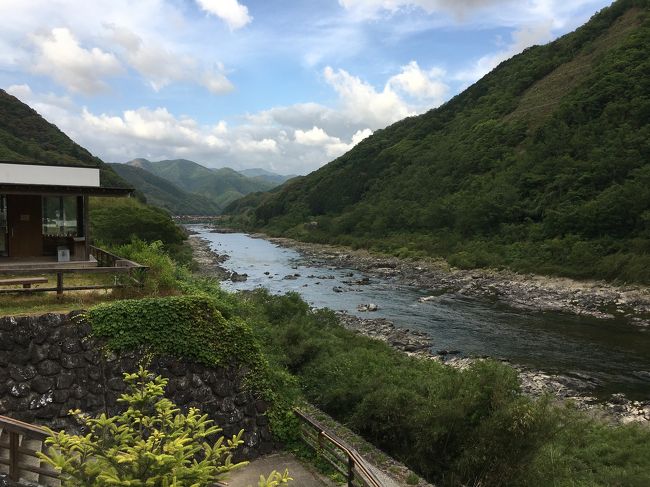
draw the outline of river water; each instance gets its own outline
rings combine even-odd
[[[633,399],[650,400],[650,334],[624,321],[590,318],[560,313],[534,313],[515,309],[495,302],[464,297],[455,294],[443,295],[430,302],[420,303],[417,298],[430,294],[425,290],[404,286],[391,279],[384,279],[352,269],[342,269],[309,261],[296,251],[278,246],[268,241],[237,233],[224,234],[211,232],[203,227],[191,227],[209,242],[213,251],[231,256],[223,265],[226,269],[249,275],[245,282],[223,282],[225,289],[238,290],[264,287],[275,293],[298,292],[310,305],[344,311],[365,318],[387,318],[398,326],[426,332],[432,338],[433,350],[460,350],[464,356],[489,356],[508,359],[517,364],[550,373],[570,376],[593,385],[593,395],[605,397],[612,393],[623,392]],[[375,303],[380,308],[375,312],[358,312],[357,305]],[[368,285],[346,284],[365,277],[371,278]],[[345,290],[336,293],[335,288]]]

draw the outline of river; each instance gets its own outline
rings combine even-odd
[[[387,318],[399,326],[426,332],[432,338],[433,350],[457,350],[466,356],[488,356],[506,359],[528,368],[571,377],[592,388],[592,394],[604,398],[613,393],[623,392],[631,399],[650,400],[650,334],[623,320],[590,318],[561,313],[526,312],[492,301],[468,298],[454,294],[442,295],[432,301],[421,303],[418,298],[431,294],[424,290],[401,285],[394,280],[365,275],[354,269],[336,268],[326,264],[316,265],[294,250],[278,246],[268,241],[238,233],[212,233],[204,227],[193,226],[192,230],[208,241],[215,252],[231,256],[222,266],[230,270],[249,275],[245,282],[223,282],[225,289],[238,290],[264,287],[275,293],[298,292],[312,306],[344,311],[365,318]],[[370,303],[378,304],[379,309],[374,312],[358,312],[357,306]],[[356,285],[364,277],[370,278],[370,284]]]

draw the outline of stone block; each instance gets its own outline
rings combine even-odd
[[[103,398],[93,395],[88,395],[84,401],[84,411],[93,411],[103,406]]]
[[[56,379],[56,389],[66,389],[70,388],[75,381],[75,375],[68,371],[66,371],[59,374]]]
[[[88,377],[94,381],[98,381],[101,377],[101,371],[99,367],[93,366],[89,366],[87,370]]]
[[[7,388],[10,395],[17,398],[27,397],[29,394],[31,389],[27,383],[19,383],[12,380],[8,380],[7,383]]]
[[[54,391],[53,396],[53,402],[57,404],[62,404],[66,402],[69,398],[70,396],[70,391],[68,390],[64,390],[58,389]]]
[[[73,354],[77,353],[81,351],[81,344],[77,338],[69,337],[65,337],[62,341],[61,348],[65,353],[69,354]]]
[[[53,403],[53,390],[46,393],[38,396],[34,398],[30,401],[29,408],[31,410],[43,408]],[[58,406],[57,409],[58,411]]]
[[[55,384],[55,380],[52,376],[48,377],[38,376],[32,380],[30,384],[32,389],[39,394],[43,394],[54,388]]]
[[[28,381],[35,377],[37,372],[33,366],[29,365],[23,366],[14,366],[10,367],[9,372],[11,378],[18,382],[23,382]]]
[[[32,364],[35,364],[39,362],[48,358],[49,352],[49,344],[45,343],[46,344],[39,345],[34,342],[30,344],[28,352],[29,356],[29,359]]]
[[[12,351],[14,347],[12,336],[9,332],[5,331],[0,331],[0,351]]]
[[[242,392],[240,392],[234,396],[234,401],[237,406],[241,406],[245,404],[251,400],[248,393]]]
[[[67,369],[71,369],[78,368],[82,367],[84,364],[84,360],[81,355],[75,354],[67,354],[63,353],[60,361],[62,366]]]
[[[256,418],[256,422],[258,426],[267,426],[268,424],[268,417],[265,415],[261,415]]]
[[[52,360],[58,360],[61,358],[62,350],[61,352],[61,347],[58,342],[51,342],[53,343],[49,343],[49,345],[48,358]]]
[[[86,351],[83,355],[85,360],[89,363],[95,365],[99,364],[101,359],[101,355],[99,351],[97,350],[91,350],[90,351]]]

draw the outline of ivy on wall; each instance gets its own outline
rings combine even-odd
[[[264,396],[270,395],[267,387],[268,365],[249,325],[240,318],[230,316],[227,309],[221,310],[217,299],[202,295],[191,295],[133,300],[126,300],[100,304],[90,309],[86,315],[96,337],[106,339],[107,347],[116,352],[141,350],[160,355],[169,355],[182,359],[187,359],[211,366],[229,366],[235,364],[248,369],[246,380],[252,390]]]

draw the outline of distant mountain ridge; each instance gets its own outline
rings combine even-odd
[[[407,256],[441,256],[457,267],[508,267],[518,271],[613,279],[650,283],[650,55],[650,2],[646,0],[619,0],[593,17],[587,24],[547,45],[531,47],[509,60],[444,105],[419,116],[409,117],[373,134],[344,155],[307,176],[290,181],[271,193],[250,195],[231,204],[225,212],[231,214],[231,223],[250,229],[307,240],[355,245]]]
[[[256,178],[268,181],[269,182],[277,184],[281,184],[297,176],[295,175],[282,175],[260,168],[253,168],[249,169],[239,170],[238,172],[243,175],[250,178]]]
[[[177,207],[176,212],[181,210],[170,198],[169,188],[163,189],[159,183],[160,178],[172,184],[179,190],[184,192],[186,198],[193,198],[191,202],[187,200],[183,202],[193,208],[202,201],[210,201],[210,206],[195,214],[217,214],[230,203],[250,193],[269,190],[279,184],[256,177],[252,179],[230,168],[211,169],[186,159],[166,160],[153,162],[142,158],[127,162],[126,166],[141,170],[137,173],[123,168],[120,173],[148,197],[164,198],[166,208]],[[158,178],[155,183],[153,178],[147,182],[145,177],[147,173]],[[152,193],[154,189],[152,185],[156,186],[156,196]],[[165,191],[167,196],[162,197]],[[197,195],[200,199],[192,197]]]
[[[174,215],[217,215],[220,211],[220,207],[211,200],[203,196],[187,192],[165,179],[159,177],[139,167],[126,164],[112,163],[108,165],[119,175],[127,181],[143,195],[149,204],[162,208]]]
[[[121,178],[103,161],[73,141],[53,124],[47,121],[33,109],[15,97],[0,88],[0,160],[19,162],[30,164],[74,165],[99,168],[101,185],[107,187],[129,187],[128,183]]]

